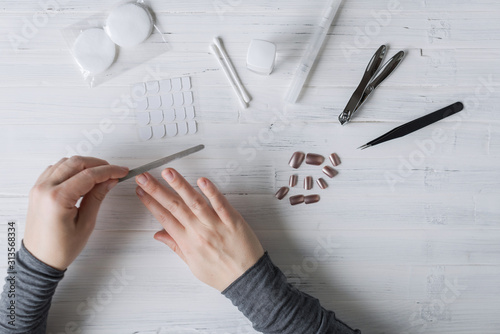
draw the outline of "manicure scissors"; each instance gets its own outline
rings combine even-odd
[[[353,116],[375,89],[394,71],[404,58],[405,54],[405,51],[400,51],[381,67],[380,66],[387,52],[387,45],[382,45],[372,57],[366,69],[362,79],[359,85],[353,94],[346,107],[343,112],[339,116],[339,122],[343,125],[349,122]]]

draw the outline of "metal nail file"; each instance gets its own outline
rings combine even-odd
[[[203,145],[199,145],[188,149],[174,154],[160,159],[142,166],[131,170],[129,172],[125,177],[119,179],[119,182],[122,182],[139,175],[144,173],[148,171],[166,164],[173,161],[187,156],[200,151],[206,147]]]

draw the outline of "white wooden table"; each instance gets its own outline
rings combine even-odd
[[[500,36],[500,2],[492,0],[464,1],[346,0],[299,104],[285,107],[283,97],[326,1],[234,0],[151,1],[171,51],[92,90],[82,81],[59,30],[111,7],[115,1],[4,0],[0,9],[0,125],[0,178],[1,268],[5,270],[7,221],[17,220],[20,241],[23,235],[28,191],[43,168],[80,147],[87,147],[83,153],[132,167],[202,142],[207,150],[172,164],[194,183],[198,176],[212,177],[251,224],[274,260],[299,288],[319,298],[326,308],[334,310],[340,318],[366,333],[500,333],[500,204]],[[151,237],[160,226],[136,199],[133,181],[116,187],[104,203],[95,232],[83,253],[69,269],[53,300],[48,333],[175,333],[254,333],[249,323],[220,293],[198,282],[175,254]],[[116,112],[134,82],[186,75],[193,78],[200,132],[193,136],[147,142],[138,141],[133,113]],[[323,197],[319,204],[293,207],[273,195],[293,171],[287,164],[292,152],[299,150],[327,155],[337,151],[343,162],[328,190],[313,189]],[[405,49],[408,57],[359,112],[351,124],[341,127],[336,119],[356,87],[373,52],[382,44],[390,45],[389,55]],[[363,151],[355,149],[396,126],[457,101],[466,103],[465,111],[410,136]],[[246,87],[254,99],[249,110],[241,110],[222,72],[208,49],[209,41],[220,34]],[[246,49],[253,38],[275,41],[279,54],[276,70],[269,78],[245,70]],[[83,144],[104,118],[113,121],[113,130],[90,146]],[[298,170],[301,180],[305,175],[321,176],[319,169],[305,166]],[[304,192],[297,187],[292,194]]]

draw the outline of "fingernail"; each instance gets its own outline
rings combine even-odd
[[[289,192],[289,188],[287,187],[283,187],[278,190],[278,191],[275,195],[275,196],[278,200],[282,200],[288,193]]]
[[[130,168],[121,166],[120,168],[124,171],[128,172],[130,170],[128,169]]]
[[[144,194],[144,190],[142,188],[138,187],[136,190],[137,195],[141,196],[141,198]]]
[[[317,181],[318,186],[322,189],[326,189],[328,186],[327,182],[322,178],[319,178]]]
[[[332,153],[329,157],[330,160],[333,165],[333,166],[337,166],[341,164],[341,161],[339,157],[336,153]]]
[[[203,189],[207,187],[207,181],[204,179],[200,179],[199,184],[200,188],[204,188]]]
[[[142,174],[137,177],[137,182],[142,185],[145,185],[147,182],[147,177],[143,174]]]
[[[329,166],[325,166],[323,169],[323,173],[329,177],[331,178],[335,177],[338,173],[336,170]]]
[[[113,189],[118,183],[118,180],[113,180],[115,181],[110,181],[107,186],[107,191],[109,191]]]
[[[305,204],[311,204],[316,203],[320,201],[320,196],[318,195],[308,195],[310,196],[306,196],[304,199]]]
[[[311,176],[307,176],[304,180],[304,188],[305,190],[309,190],[313,188],[313,177]]]
[[[171,170],[166,170],[164,174],[165,179],[169,182],[173,180],[174,178],[174,176]]]
[[[294,174],[295,175],[291,175],[289,179],[289,186],[293,188],[294,187],[297,185],[298,181],[298,175]]]
[[[300,204],[304,202],[304,196],[302,195],[297,195],[289,198],[290,203],[292,206]]]
[[[305,158],[305,154],[302,152],[295,152],[292,156],[289,162],[289,164],[292,168],[296,169],[300,167]]]
[[[308,153],[306,156],[306,164],[315,165],[317,166],[322,165],[325,159],[322,155],[312,153]]]

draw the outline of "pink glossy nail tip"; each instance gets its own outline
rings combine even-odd
[[[300,204],[304,202],[304,196],[302,195],[298,195],[290,197],[290,203],[292,206]]]
[[[318,195],[310,195],[305,197],[304,196],[304,200],[305,204],[311,204],[316,203],[320,201],[320,196]]]
[[[339,174],[338,173],[336,170],[329,166],[325,166],[323,169],[323,173],[329,177],[332,178]]]
[[[326,189],[328,186],[327,182],[322,178],[319,178],[317,181],[318,186],[322,189]]]
[[[309,190],[313,188],[313,177],[311,176],[307,176],[304,180],[304,188],[305,190]]]
[[[295,187],[297,185],[298,181],[298,175],[294,174],[295,175],[291,175],[289,181],[289,186],[291,187]]]
[[[314,165],[318,166],[322,164],[325,160],[325,158],[321,155],[312,153],[308,153],[306,156],[306,164]]]
[[[289,164],[292,168],[296,169],[300,167],[300,166],[303,162],[305,158],[305,154],[302,152],[295,152],[292,156],[289,162]]]
[[[283,187],[279,189],[275,196],[278,200],[282,200],[288,193],[289,192],[289,188],[287,187]]]
[[[341,161],[339,157],[336,153],[332,153],[329,157],[330,160],[333,165],[333,166],[337,166],[341,164]]]

